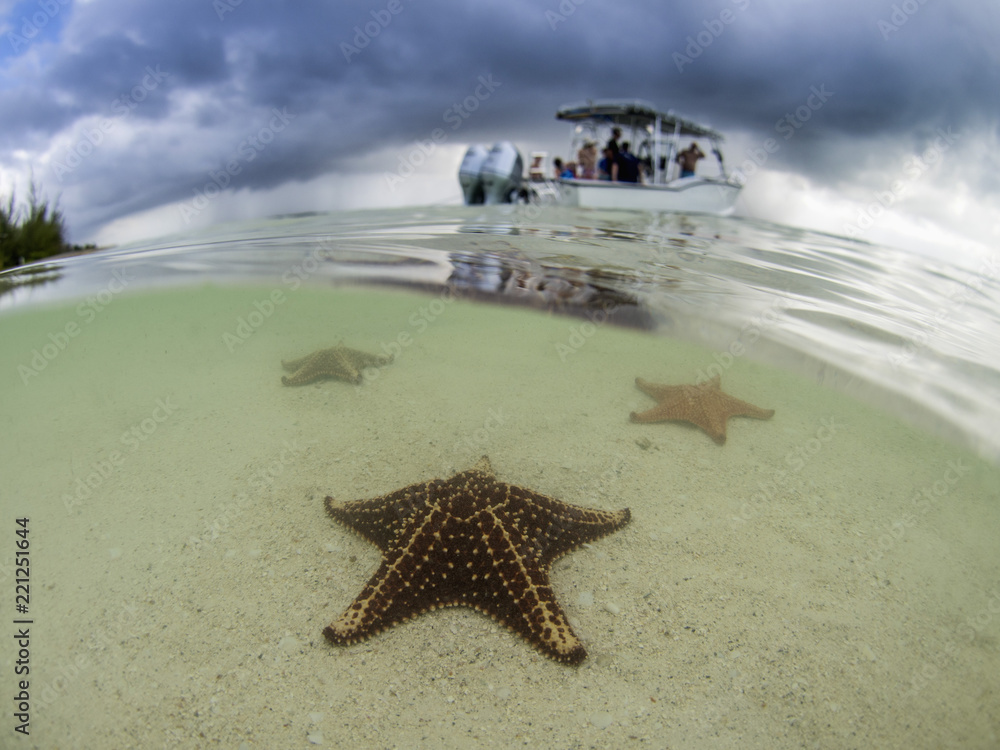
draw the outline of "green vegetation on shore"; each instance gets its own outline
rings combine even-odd
[[[5,269],[37,261],[57,254],[92,248],[67,245],[64,239],[65,229],[63,217],[57,206],[49,206],[47,201],[39,197],[34,184],[31,184],[27,204],[18,206],[13,193],[6,202],[0,203],[0,268]]]

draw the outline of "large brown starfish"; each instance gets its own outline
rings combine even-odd
[[[474,467],[445,480],[437,479],[409,486],[379,498],[339,504],[328,496],[325,505],[331,516],[377,546],[382,553],[381,565],[346,612],[324,629],[324,636],[337,645],[354,643],[426,611],[440,607],[465,605],[483,612],[524,637],[546,655],[564,663],[579,664],[587,653],[571,628],[549,584],[549,569],[553,561],[584,543],[594,541],[624,526],[630,519],[629,509],[607,512],[579,507],[497,480],[485,455]]]
[[[637,387],[658,401],[657,405],[642,413],[632,412],[630,416],[633,422],[687,421],[700,427],[719,444],[725,444],[728,418],[734,416],[747,416],[766,420],[773,416],[774,410],[761,408],[735,398],[721,390],[721,379],[718,375],[703,383],[691,385],[656,385],[639,378],[635,380]]]
[[[392,361],[392,357],[370,354],[339,345],[335,347],[317,351],[305,357],[289,361],[282,361],[282,367],[293,374],[289,376],[282,376],[283,385],[301,385],[325,378],[335,378],[357,383],[362,380],[362,372],[365,368],[382,366]]]

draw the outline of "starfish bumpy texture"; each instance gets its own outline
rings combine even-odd
[[[725,444],[727,421],[731,416],[747,416],[759,419],[770,419],[775,411],[771,409],[763,409],[730,396],[721,390],[721,378],[717,375],[710,380],[697,385],[656,385],[637,377],[635,382],[638,388],[659,402],[656,406],[642,413],[632,412],[631,419],[635,422],[687,421],[701,428],[719,444]]]
[[[337,347],[319,350],[305,357],[289,361],[282,361],[282,367],[293,374],[289,376],[282,376],[283,385],[304,385],[320,379],[334,378],[356,383],[362,382],[362,370],[368,367],[379,367],[391,362],[393,357],[370,354],[338,345]]]
[[[437,479],[409,486],[376,499],[339,503],[327,496],[326,509],[332,517],[377,546],[383,555],[379,568],[347,610],[324,630],[324,635],[338,646],[361,641],[395,624],[435,608],[461,605],[478,609],[525,638],[544,654],[566,664],[579,664],[587,654],[568,622],[548,581],[551,562],[581,545],[616,531],[630,521],[629,509],[607,512],[576,506],[497,480],[485,455],[474,467],[445,480]]]

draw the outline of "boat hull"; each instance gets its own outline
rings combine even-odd
[[[741,186],[729,181],[693,177],[676,180],[666,185],[651,185],[593,180],[581,180],[571,179],[558,181],[559,202],[564,205],[587,208],[657,211],[697,212],[727,215],[733,211]]]

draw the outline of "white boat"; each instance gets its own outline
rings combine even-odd
[[[603,100],[562,107],[557,113],[556,118],[572,124],[570,155],[576,155],[585,142],[606,143],[613,128],[621,128],[621,141],[633,144],[632,152],[643,166],[644,183],[616,182],[597,179],[558,179],[559,203],[578,207],[645,210],[650,211],[684,211],[726,214],[731,213],[742,186],[727,173],[720,147],[722,134],[705,125],[680,117],[671,111],[662,112],[646,101]],[[707,164],[698,168],[707,174],[682,177],[676,158],[683,144],[700,139],[708,140],[716,160],[715,169]]]
[[[499,181],[495,168],[486,176],[497,188],[483,200],[483,180],[470,173],[484,146],[470,146],[460,174],[466,203],[509,202],[524,199],[539,203],[555,202],[564,205],[588,208],[711,213],[725,215],[732,212],[742,185],[727,173],[720,147],[722,134],[705,125],[680,117],[671,111],[662,112],[646,101],[600,100],[559,108],[556,117],[572,124],[569,162],[573,160],[587,141],[601,147],[608,141],[614,128],[622,129],[621,142],[633,144],[632,152],[641,166],[642,182],[624,182],[605,179],[564,178],[552,179],[545,152],[534,152],[527,179],[512,168],[523,163],[513,145],[508,142],[494,146],[508,152],[513,149],[518,159],[506,158],[513,170]],[[709,140],[716,164],[700,164],[694,176],[681,177],[677,156],[683,146],[692,144],[698,139]]]
[[[565,179],[558,180],[558,202],[563,205],[588,208],[709,213],[723,215],[731,214],[741,186],[728,180],[695,176],[674,180],[666,184],[641,184],[595,180]]]

